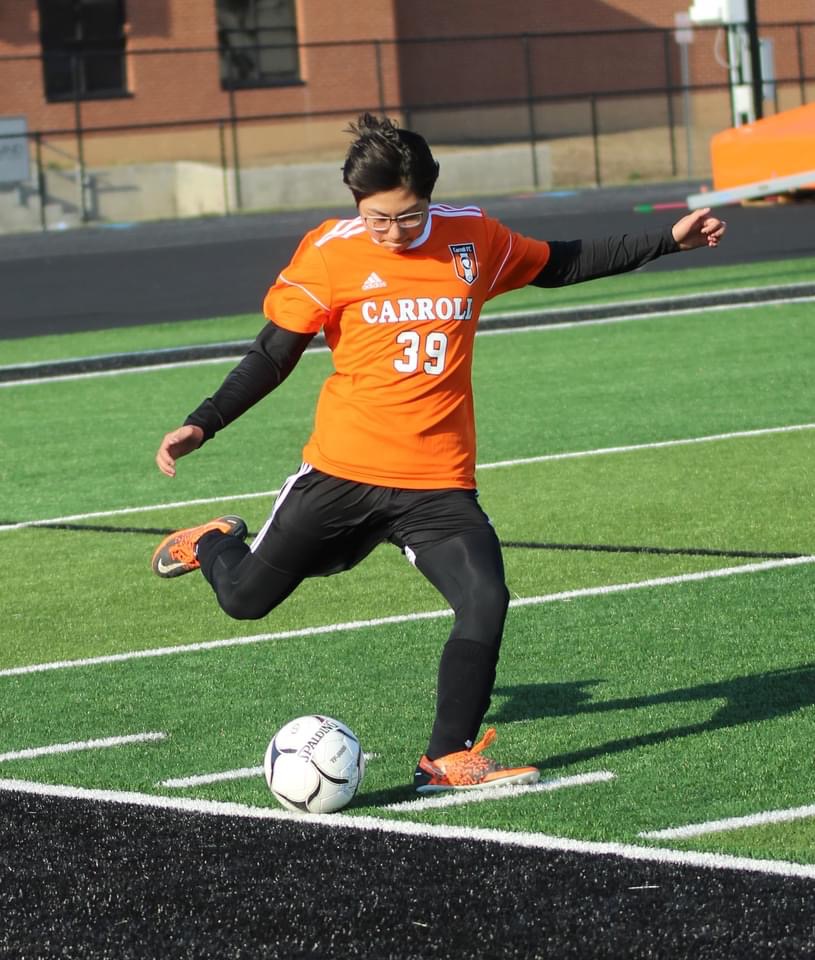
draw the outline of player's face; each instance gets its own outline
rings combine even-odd
[[[361,200],[358,205],[359,213],[372,240],[379,245],[395,252],[402,252],[422,233],[427,221],[429,201],[416,196],[409,188],[401,186],[394,189],[373,194]]]

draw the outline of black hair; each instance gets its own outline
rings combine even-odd
[[[347,130],[356,136],[348,150],[343,168],[343,181],[351,190],[356,202],[374,194],[404,186],[423,199],[430,199],[440,169],[425,139],[420,134],[398,127],[391,119],[377,117],[365,112]]]

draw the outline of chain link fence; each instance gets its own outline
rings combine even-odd
[[[45,64],[40,56],[0,57],[0,232],[63,228],[85,223],[113,223],[348,203],[339,168],[348,142],[347,122],[364,110],[388,114],[427,136],[441,162],[438,197],[560,189],[709,176],[709,137],[732,124],[727,49],[722,28],[704,27],[692,30],[692,43],[679,43],[675,31],[649,28],[608,31],[298,45],[299,79],[258,89],[230,81],[230,61],[219,48],[127,50],[121,74],[128,88],[115,97],[79,95],[81,77],[94,74],[88,58],[112,55],[107,51],[76,56],[62,71],[74,70],[73,96],[44,105]],[[762,39],[772,54],[763,90],[766,114],[809,103],[815,91],[815,22],[761,26]],[[14,104],[39,103],[26,117]]]

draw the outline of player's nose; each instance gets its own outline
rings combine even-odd
[[[402,224],[395,220],[391,220],[385,233],[385,236],[389,239],[398,239],[402,237],[406,229]]]

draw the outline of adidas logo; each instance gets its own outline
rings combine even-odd
[[[362,290],[368,290],[386,287],[387,283],[379,277],[376,272],[372,272],[362,285]]]

